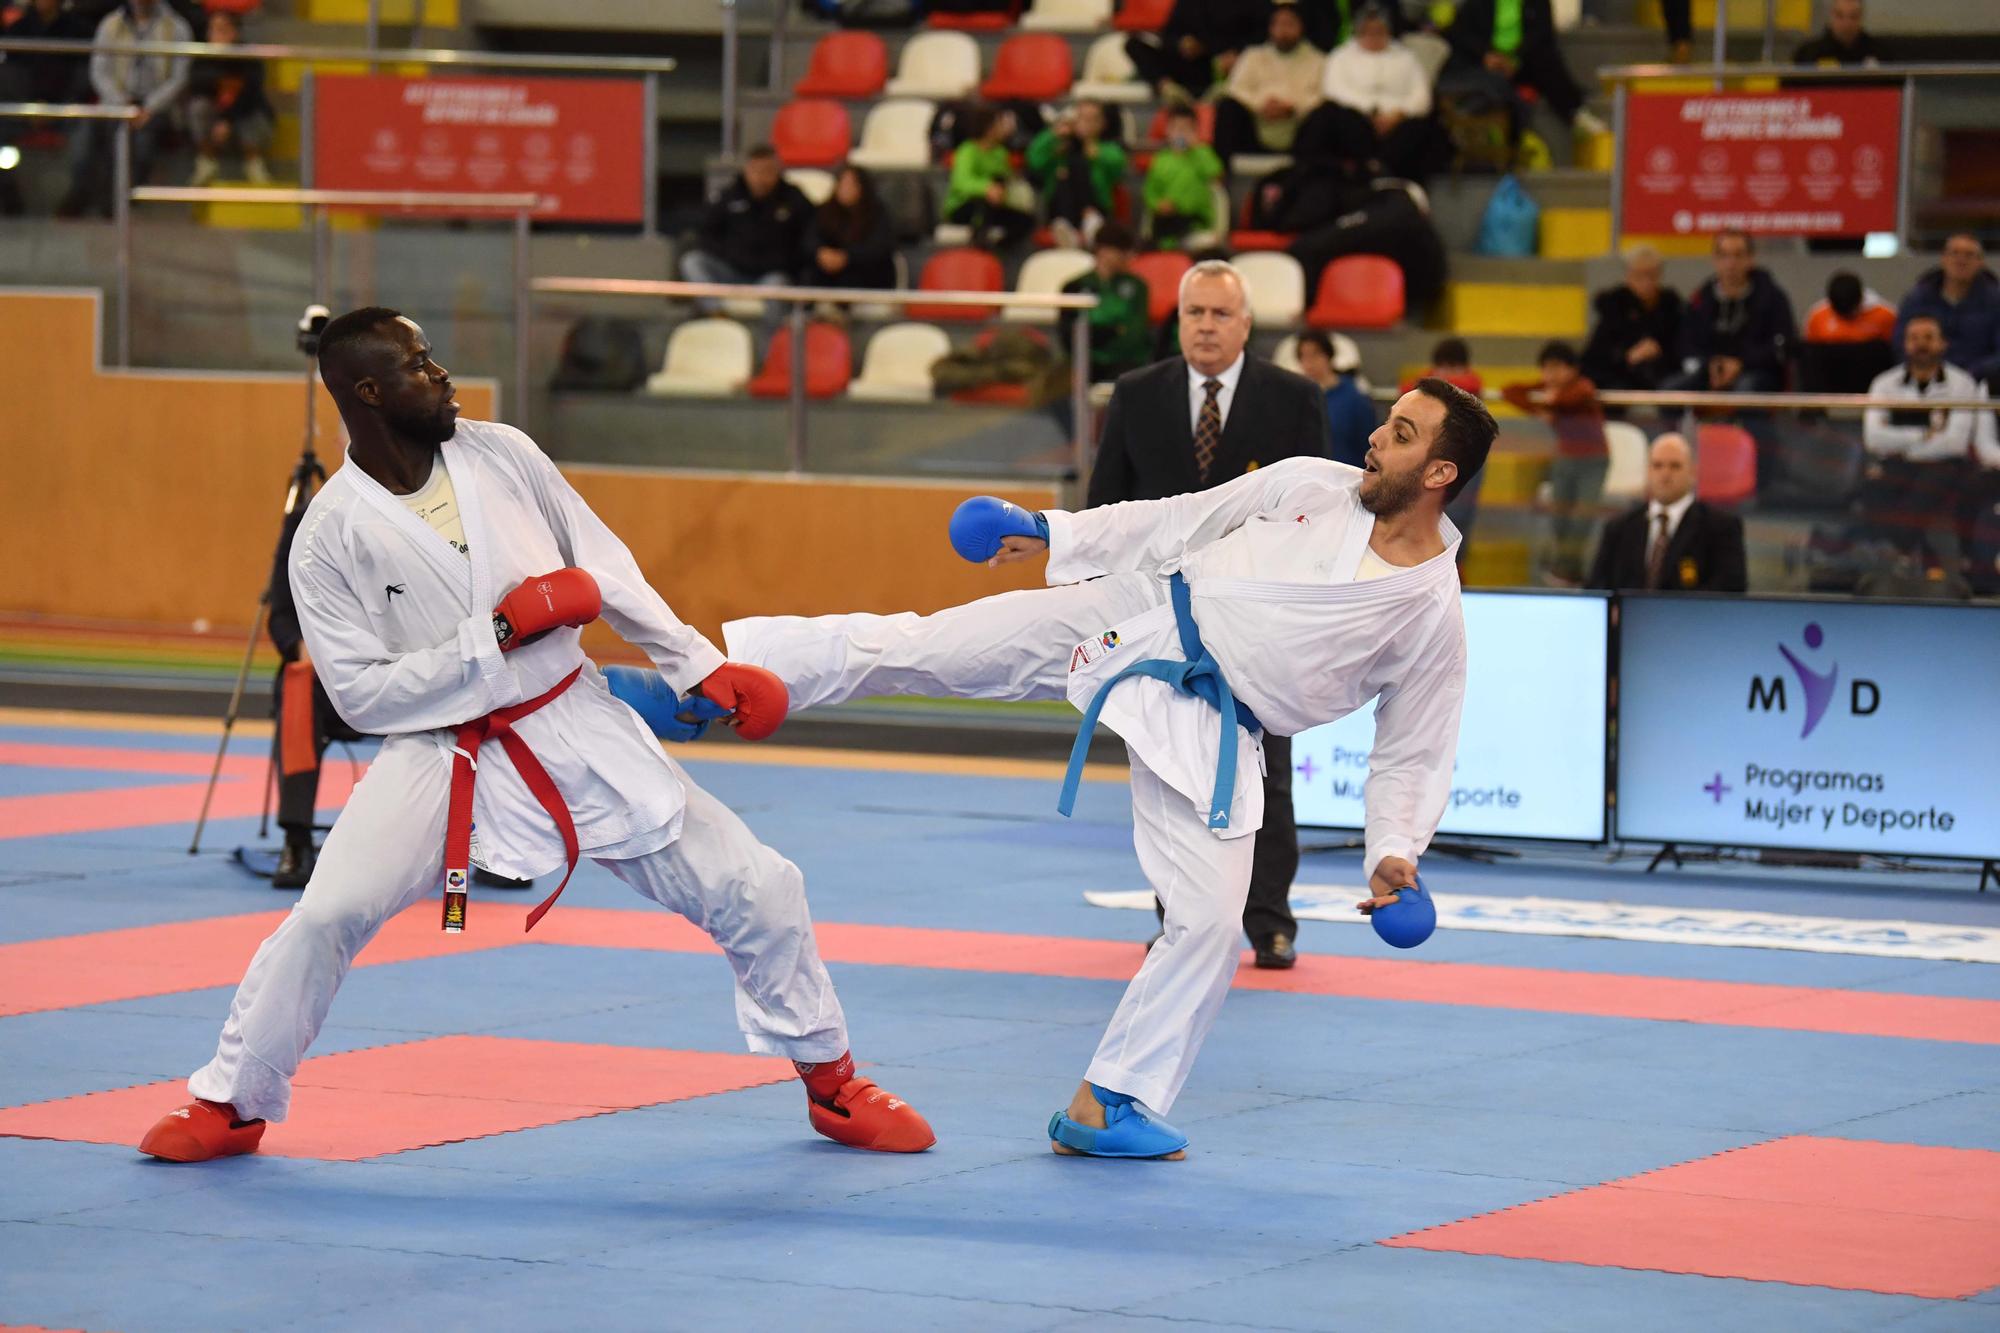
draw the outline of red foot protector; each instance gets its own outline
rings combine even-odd
[[[1390,1239],[1389,1246],[1942,1298],[1965,1298],[2000,1284],[2000,1152],[1793,1136]]]
[[[924,1151],[935,1143],[935,1136],[927,1122],[916,1110],[863,1076],[844,1083],[829,1108],[808,1099],[810,1121],[815,1131],[844,1145],[876,1151],[912,1153]]]
[[[268,1126],[261,1120],[237,1124],[229,1107],[197,1098],[187,1105],[170,1112],[154,1125],[140,1141],[139,1151],[165,1160],[179,1162],[197,1162],[254,1152]]]
[[[350,1161],[785,1081],[794,1077],[790,1061],[769,1057],[474,1036],[451,1036],[309,1059],[295,1081],[291,1119],[271,1127],[260,1150],[274,1156]],[[128,1145],[150,1123],[187,1096],[182,1082],[171,1081],[0,1110],[0,1136]]]

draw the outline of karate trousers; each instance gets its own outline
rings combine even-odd
[[[900,694],[1018,700],[1065,700],[1070,655],[1079,642],[1168,600],[1167,584],[1150,573],[1114,575],[1079,584],[1004,593],[927,616],[913,614],[751,618],[724,626],[730,659],[765,666],[787,682],[795,709],[860,697]],[[1162,1114],[1172,1107],[1223,1004],[1240,959],[1240,924],[1249,889],[1255,837],[1219,837],[1206,827],[1206,798],[1199,809],[1133,754],[1131,761],[1134,839],[1142,871],[1164,907],[1163,934],[1124,993],[1086,1073],[1089,1082],[1129,1095]],[[1118,689],[1146,688],[1152,682],[1128,681]]]
[[[390,741],[369,768],[330,832],[298,904],[256,953],[234,998],[214,1058],[188,1080],[193,1096],[233,1104],[241,1117],[281,1121],[288,1111],[291,1083],[354,959],[387,919],[437,890],[441,882],[451,766],[429,744]],[[668,757],[687,795],[680,836],[654,852],[626,859],[594,858],[637,891],[704,928],[721,948],[735,974],[737,1019],[751,1051],[813,1064],[836,1059],[849,1047],[844,1015],[816,945],[800,870],[757,839],[735,813],[702,789]],[[491,913],[483,926],[476,894],[468,930],[519,929]]]

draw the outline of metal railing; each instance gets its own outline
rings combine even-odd
[[[561,277],[535,278],[531,284],[534,294],[606,297],[775,301],[788,303],[791,345],[788,405],[788,451],[792,473],[804,472],[807,462],[806,403],[806,333],[808,309],[815,305],[928,305],[1086,312],[1100,303],[1094,295],[906,290],[866,290],[796,286],[728,285],[673,281]],[[1080,480],[1088,475],[1092,437],[1089,404],[1089,321],[1076,317],[1071,327],[1071,445],[1075,475]]]

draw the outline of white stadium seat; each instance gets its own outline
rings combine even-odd
[[[1303,373],[1298,358],[1298,336],[1294,334],[1285,337],[1274,350],[1271,356],[1272,363],[1280,368],[1297,373]]]
[[[1034,0],[1032,8],[1019,19],[1020,29],[1060,32],[1092,32],[1108,26],[1112,18],[1112,0]]]
[[[835,175],[830,171],[814,168],[795,167],[784,170],[784,179],[800,190],[815,207],[824,204],[831,197],[835,184]]]
[[[1297,260],[1284,252],[1254,252],[1237,255],[1232,261],[1242,274],[1249,291],[1249,302],[1256,324],[1266,327],[1294,325],[1302,317],[1306,302],[1306,285],[1304,272]]]
[[[1609,453],[1609,466],[1603,488],[1604,498],[1614,500],[1636,500],[1646,496],[1650,445],[1643,428],[1629,422],[1610,421],[1604,424],[1604,433]]]
[[[859,143],[849,155],[849,163],[873,170],[898,171],[923,171],[931,166],[930,126],[938,108],[931,100],[912,98],[882,101],[871,107],[864,121]]]
[[[977,88],[981,77],[980,54],[977,42],[968,33],[953,31],[926,31],[913,36],[902,48],[895,76],[885,85],[884,92],[890,97],[913,96],[940,99],[954,99],[969,96]]]
[[[1085,250],[1052,248],[1031,253],[1020,269],[1015,289],[1018,294],[1054,295],[1060,292],[1064,284],[1091,269],[1094,263],[1092,255]],[[1056,323],[1057,312],[1052,309],[1025,307],[1007,307],[1002,316],[1004,321],[1030,323]]]
[[[1138,78],[1138,73],[1125,49],[1126,33],[1114,32],[1097,38],[1088,49],[1083,63],[1080,79],[1071,90],[1074,98],[1123,103],[1142,103],[1151,100],[1151,88]]]
[[[646,391],[652,395],[682,397],[729,397],[738,393],[754,372],[754,349],[750,330],[733,320],[724,318],[697,318],[678,325],[670,336],[662,369],[647,378]]]
[[[866,346],[860,375],[848,384],[848,397],[870,401],[929,401],[933,396],[932,366],[952,351],[950,337],[936,325],[919,322],[890,324],[875,333]]]

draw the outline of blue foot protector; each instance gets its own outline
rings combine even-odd
[[[1048,1132],[1052,1141],[1073,1153],[1098,1157],[1143,1159],[1165,1157],[1185,1149],[1188,1136],[1148,1112],[1131,1097],[1091,1084],[1092,1093],[1105,1111],[1108,1126],[1098,1129],[1080,1124],[1060,1110],[1051,1119]]]

